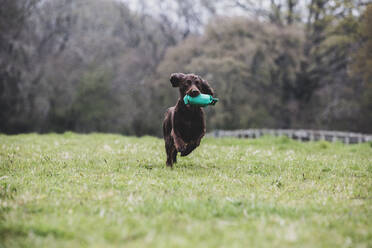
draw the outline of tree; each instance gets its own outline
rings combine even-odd
[[[0,132],[8,131],[13,132],[17,130],[25,130],[24,126],[19,124],[16,115],[22,112],[22,106],[24,99],[22,96],[22,84],[21,80],[25,62],[26,46],[23,42],[18,42],[25,27],[33,8],[37,5],[38,1],[36,0],[5,0],[1,2],[0,15],[0,124]]]
[[[354,5],[355,1],[338,1],[335,5],[333,1],[325,0],[312,0],[308,6],[309,12],[305,30],[306,36],[306,40],[303,52],[304,55],[301,64],[301,70],[294,91],[294,96],[298,104],[298,109],[296,119],[300,120],[297,127],[313,127],[318,128],[326,126],[331,129],[358,129],[356,117],[357,110],[353,96],[358,93],[358,89],[349,85],[354,85],[355,79],[349,76],[348,69],[350,59],[350,55],[355,47],[355,37],[358,24],[358,13],[363,9],[361,5]]]
[[[174,44],[167,39],[173,35],[166,33],[171,30],[162,30],[162,24],[150,16],[142,16],[131,12],[123,2],[92,0],[47,0],[34,5],[12,44],[17,44],[8,55],[8,60],[2,60],[0,84],[3,90],[0,101],[1,113],[1,132],[37,131],[41,132],[70,130],[81,131],[100,131],[123,132],[130,134],[139,134],[155,129],[146,125],[138,125],[138,120],[146,115],[148,103],[142,103],[138,95],[149,98],[149,90],[143,87],[145,81],[150,80],[167,47]],[[106,119],[105,125],[92,125],[87,121],[100,110],[88,107],[97,96],[97,101],[104,101],[101,106],[110,106],[110,111],[116,115],[98,115]],[[95,93],[89,96],[82,94],[81,88],[87,78],[91,79]],[[105,85],[107,99],[98,93],[100,89],[98,84]],[[8,44],[2,43],[2,51],[7,53]],[[79,118],[72,118],[72,113],[79,113]],[[10,17],[2,16],[0,20],[8,21]],[[96,73],[96,70],[103,70],[102,75]],[[8,1],[10,7],[16,2]],[[16,29],[8,27],[10,33]],[[12,77],[8,77],[8,71],[12,72]],[[9,70],[9,61],[15,61],[11,65]],[[114,98],[116,105],[111,103]],[[17,53],[12,51],[17,47]]]
[[[352,66],[352,74],[362,81],[362,88],[360,96],[360,113],[359,117],[361,124],[360,129],[366,132],[372,132],[372,111],[371,113],[372,105],[372,31],[371,27],[372,19],[372,4],[367,6],[367,7],[362,17],[362,22],[360,26],[360,35],[359,40],[361,40],[362,44],[355,54],[355,60]]]

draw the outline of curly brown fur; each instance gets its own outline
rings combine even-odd
[[[195,148],[199,146],[200,142],[206,131],[205,116],[203,109],[196,106],[186,105],[183,100],[183,99],[186,94],[194,97],[201,93],[205,94],[214,95],[214,91],[209,85],[207,81],[202,79],[201,77],[193,74],[173,73],[170,78],[170,81],[173,87],[178,87],[180,95],[175,106],[169,108],[165,114],[165,117],[163,123],[163,132],[167,157],[166,165],[172,167],[174,162],[176,164],[177,154],[179,151],[182,156],[186,156],[192,152]]]

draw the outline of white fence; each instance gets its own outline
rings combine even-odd
[[[352,144],[372,141],[372,135],[358,133],[346,132],[333,131],[313,130],[303,130],[281,129],[248,129],[246,130],[216,130],[209,133],[208,132],[208,136],[217,137],[226,137],[249,138],[257,138],[264,135],[279,136],[286,136],[293,139],[303,141],[313,141],[324,140],[332,142],[339,141],[348,144]]]

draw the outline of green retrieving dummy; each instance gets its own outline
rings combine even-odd
[[[200,107],[204,107],[210,105],[215,105],[215,104],[218,100],[218,98],[214,98],[210,95],[206,94],[199,94],[198,96],[194,97],[188,96],[190,95],[185,95],[185,97],[183,99],[185,104],[195,105]]]

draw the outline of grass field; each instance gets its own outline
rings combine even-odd
[[[188,157],[179,159],[173,170],[165,168],[165,154],[162,140],[151,137],[138,138],[104,134],[80,135],[71,133],[42,135],[33,134],[12,136],[0,135],[0,247],[320,247],[372,247],[372,144],[351,145],[333,144],[325,142],[301,143],[284,138],[265,137],[257,140],[219,139],[204,139],[200,147]]]

